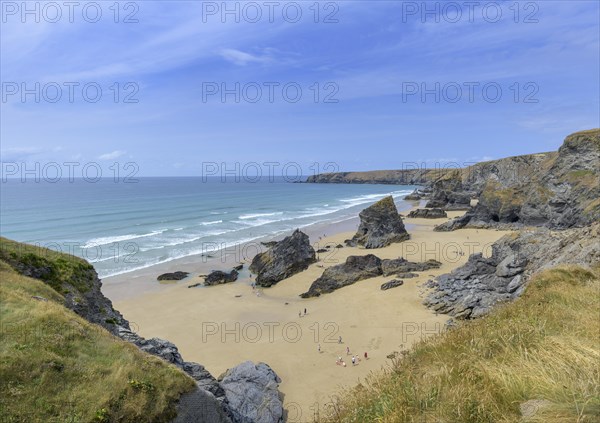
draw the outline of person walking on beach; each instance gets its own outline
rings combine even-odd
[[[352,362],[353,367],[356,363],[356,360],[354,355],[353,354],[351,361],[352,361]]]
[[[342,337],[340,336],[339,335],[338,344],[341,344],[342,342]]]
[[[350,350],[348,345],[346,351],[347,351],[347,355],[350,355]]]
[[[304,308],[304,315],[307,315],[307,310],[308,309]]]
[[[318,345],[318,351],[320,354],[321,351],[321,347],[319,343]]]
[[[367,352],[364,352],[364,357],[366,361],[368,358]]]

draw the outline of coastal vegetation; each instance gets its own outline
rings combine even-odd
[[[195,387],[194,381],[180,370],[160,359],[140,351],[137,347],[112,335],[102,327],[89,322],[63,306],[63,287],[69,285],[66,279],[76,276],[82,261],[66,255],[43,250],[17,243],[7,243],[3,241],[4,252],[0,264],[0,316],[2,341],[0,345],[0,421],[10,423],[46,422],[45,423],[170,421],[175,415],[175,402],[182,393],[190,391]],[[16,257],[49,267],[51,277],[47,283],[17,273],[4,259],[16,261]]]
[[[410,351],[400,351],[389,368],[382,373],[373,374],[357,387],[341,394],[321,417],[321,422],[495,422],[544,422],[548,423],[595,422],[600,420],[600,346],[598,341],[600,300],[600,266],[591,271],[573,265],[544,271],[533,277],[521,298],[497,308],[485,317],[465,322],[458,327],[423,341]]]

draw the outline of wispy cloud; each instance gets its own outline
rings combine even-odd
[[[106,153],[99,156],[98,157],[99,160],[114,160],[125,155],[128,152],[121,150],[116,150],[109,153]]]

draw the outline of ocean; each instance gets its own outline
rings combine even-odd
[[[136,183],[115,182],[108,178],[94,183],[81,179],[53,183],[46,181],[34,182],[9,179],[1,183],[0,232],[4,237],[45,247],[82,257],[93,264],[101,278],[118,275],[193,255],[205,253],[221,246],[229,246],[256,240],[273,238],[299,228],[317,224],[338,223],[356,217],[360,210],[384,196],[392,195],[400,211],[411,208],[402,198],[413,190],[416,186],[289,183],[282,179],[264,180],[254,183],[242,180],[223,182],[217,178],[150,177],[138,179]]]

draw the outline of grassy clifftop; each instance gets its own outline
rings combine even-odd
[[[374,374],[364,383],[342,395],[322,421],[341,422],[457,422],[465,423],[534,422],[554,423],[600,422],[600,354],[599,335],[600,285],[599,274],[575,267],[562,267],[543,272],[534,278],[521,298],[496,310],[484,318],[466,323],[437,337],[422,342],[400,359],[395,360],[390,369],[381,374]]]
[[[181,394],[195,388],[194,381],[178,369],[160,359],[141,352],[137,347],[111,335],[107,330],[84,319],[65,307],[63,293],[79,281],[82,291],[86,288],[85,280],[79,278],[80,272],[87,273],[86,263],[65,255],[46,251],[41,256],[34,248],[15,243],[4,244],[0,264],[0,327],[1,332],[0,355],[0,422],[61,422],[157,422],[168,421],[175,416],[175,402]],[[23,264],[38,269],[46,269],[47,283],[23,275],[15,270]]]

